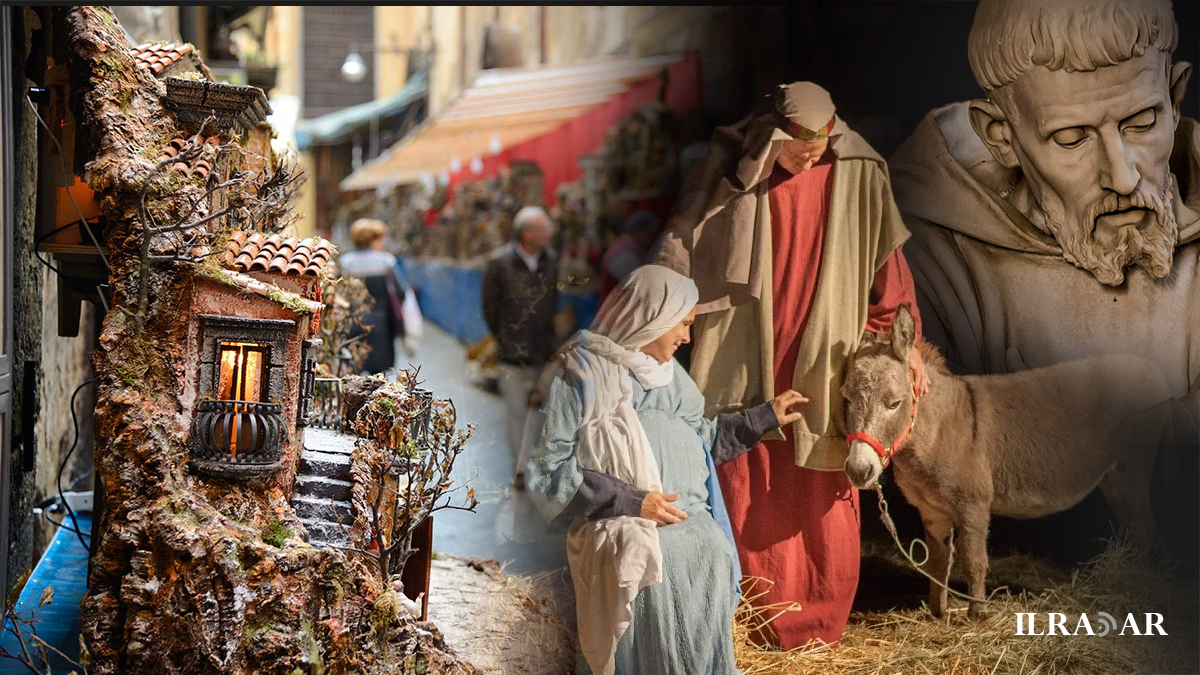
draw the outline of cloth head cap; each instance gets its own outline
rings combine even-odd
[[[828,92],[817,84],[805,81],[779,86],[774,94],[774,109],[781,128],[794,137],[805,140],[817,140],[831,134],[836,109]]]
[[[626,349],[637,350],[660,337],[679,324],[698,303],[698,288],[692,280],[666,267],[658,265],[645,265],[630,273],[606,300],[589,330],[609,339]]]

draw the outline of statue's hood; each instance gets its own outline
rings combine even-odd
[[[965,101],[930,111],[907,140],[894,153],[889,162],[893,188],[898,206],[904,215],[917,217],[995,246],[1031,253],[1062,255],[1061,248],[1053,237],[1036,228],[1028,219],[999,195],[1015,183],[1018,173],[997,163],[970,125]],[[1178,126],[1171,163],[1183,202],[1175,205],[1180,219],[1180,245],[1200,239],[1200,127],[1195,120],[1183,118]]]

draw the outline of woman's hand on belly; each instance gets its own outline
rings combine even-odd
[[[659,492],[648,492],[642,503],[641,512],[641,517],[654,521],[660,526],[675,524],[687,518],[686,513],[671,503],[679,499],[680,494],[666,494]]]

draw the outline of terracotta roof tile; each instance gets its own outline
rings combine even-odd
[[[295,276],[319,276],[334,251],[329,241],[319,238],[302,239],[274,234],[235,232],[229,237],[224,259],[227,267],[242,272],[260,271]]]
[[[211,136],[206,139],[197,135],[190,138],[186,137],[175,138],[166,145],[161,151],[158,160],[163,161],[176,156],[191,147],[191,144],[201,142],[207,145],[219,146],[221,142],[218,136]],[[205,179],[212,170],[212,165],[201,153],[192,157],[186,162],[176,162],[171,165],[170,171],[179,171],[188,176],[197,176]]]
[[[158,75],[176,63],[185,56],[192,53],[192,44],[177,45],[168,43],[158,44],[147,42],[132,48],[128,52],[138,66],[150,69]]]

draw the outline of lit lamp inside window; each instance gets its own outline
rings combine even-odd
[[[258,343],[221,341],[219,346],[220,364],[217,395],[218,400],[236,402],[234,413],[249,412],[253,406],[248,404],[262,401],[263,388],[266,372],[268,346]],[[240,448],[253,448],[259,432],[252,418],[235,414],[228,417],[229,423],[222,426],[217,435],[217,443],[236,457]]]
[[[272,320],[246,317],[200,314],[201,341],[198,353],[197,401],[194,412],[191,437],[192,466],[200,473],[213,477],[243,479],[270,475],[280,467],[280,452],[287,437],[282,400],[287,396],[285,371],[290,333],[296,324],[290,320]]]

